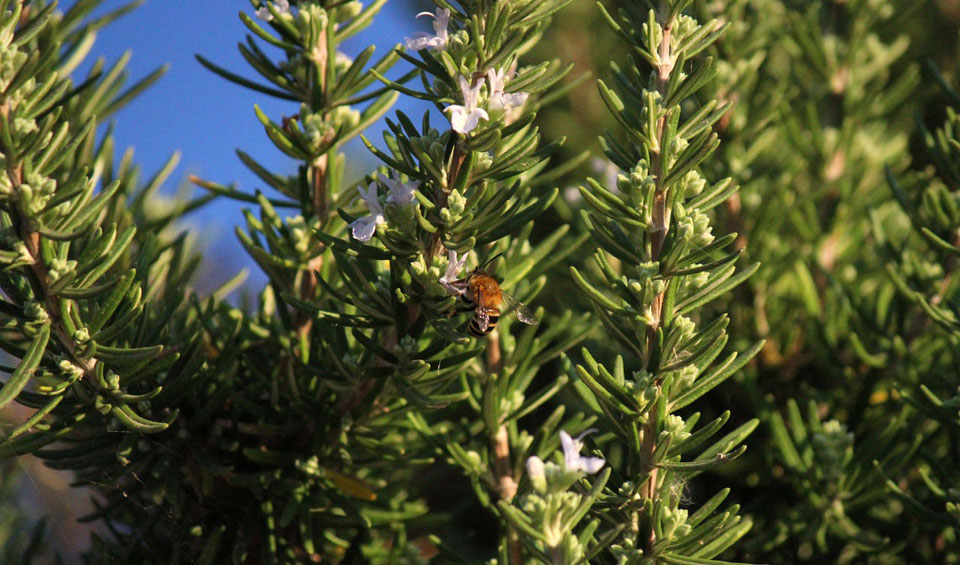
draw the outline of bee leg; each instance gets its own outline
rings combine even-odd
[[[441,281],[441,285],[450,293],[456,296],[461,297],[465,294],[464,280],[460,280],[451,282]]]

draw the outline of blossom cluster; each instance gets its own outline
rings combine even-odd
[[[480,91],[484,84],[484,80],[470,79],[463,76],[457,77],[463,104],[448,105],[443,111],[449,113],[452,130],[462,134],[467,134],[477,127],[481,119],[490,120],[489,112],[502,112],[508,122],[516,118],[528,98],[528,93],[522,92],[507,93],[505,89],[508,73],[507,69],[489,68],[481,77],[486,76],[487,93],[486,108],[480,107]],[[432,35],[418,31],[413,38],[406,38],[407,49],[416,50],[427,49],[437,51],[445,50],[449,42],[448,27],[451,13],[449,9],[437,9],[435,15],[424,11],[417,16],[427,15],[434,18],[433,27],[436,34]]]
[[[361,186],[357,189],[371,214],[354,220],[351,224],[352,234],[355,239],[365,242],[370,240],[374,234],[378,225],[385,224],[386,220],[383,208],[379,202],[378,191],[378,183],[387,186],[389,193],[384,202],[401,207],[412,205],[415,201],[414,192],[419,185],[419,181],[403,182],[394,170],[393,178],[388,178],[379,173],[377,182],[371,183],[366,190]]]
[[[546,463],[537,456],[528,457],[526,464],[527,476],[533,489],[521,498],[517,507],[525,517],[519,521],[539,529],[539,539],[548,553],[554,556],[554,563],[580,562],[584,556],[584,547],[572,531],[591,503],[590,496],[571,488],[587,474],[598,473],[607,462],[602,458],[580,455],[583,446],[582,437],[597,430],[591,429],[574,438],[561,429],[560,436],[564,458],[562,466],[551,461]],[[599,485],[601,489],[607,478],[601,476]]]
[[[474,130],[481,120],[489,120],[491,112],[500,113],[508,121],[514,120],[526,102],[529,95],[524,92],[506,92],[508,72],[505,68],[490,68],[477,79],[471,80],[464,76],[457,77],[462,103],[448,105],[443,111],[449,115],[452,130],[464,135]],[[376,232],[377,226],[386,224],[386,218],[377,193],[377,181],[365,188],[357,187],[361,198],[369,210],[369,215],[354,220],[350,225],[354,239],[365,242],[370,240]],[[449,9],[439,7],[435,13],[421,12],[416,17],[427,16],[434,18],[434,35],[418,31],[413,38],[406,38],[406,46],[413,51],[425,49],[441,51],[447,48],[449,41],[448,29],[451,13]],[[419,181],[403,183],[395,173],[391,180],[379,174],[378,182],[388,188],[390,193],[385,202],[402,206],[414,204],[414,190],[419,186]],[[287,0],[278,0],[272,3],[275,11],[283,13],[289,13],[289,4]],[[274,17],[265,5],[256,12],[258,16],[268,21]],[[481,107],[481,91],[486,84],[485,107]],[[462,261],[458,263],[454,252],[449,265],[462,265]],[[447,277],[447,282],[456,277]]]
[[[479,98],[480,90],[484,84],[483,80],[473,83],[463,76],[457,77],[463,101],[462,105],[455,104],[447,106],[444,111],[450,114],[451,128],[458,133],[467,134],[477,127],[481,119],[486,120],[490,119],[488,111],[495,112],[502,111],[509,122],[515,119],[528,98],[528,93],[523,92],[509,93],[505,92],[506,76],[506,71],[502,69],[491,69],[486,72],[487,98],[486,109],[479,107]]]

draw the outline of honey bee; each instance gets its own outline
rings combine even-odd
[[[474,315],[470,322],[468,329],[469,333],[476,337],[481,337],[490,333],[496,326],[499,320],[503,303],[513,310],[518,320],[529,325],[537,325],[539,321],[529,308],[507,292],[502,290],[497,280],[481,267],[477,267],[467,278],[450,282],[449,286],[461,299],[465,304],[465,310],[473,310]]]

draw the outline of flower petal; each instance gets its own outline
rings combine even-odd
[[[450,113],[451,128],[458,133],[467,133],[474,128],[468,127],[469,114],[466,108],[460,105],[452,105],[447,107],[444,111]]]
[[[397,188],[391,188],[391,194],[386,198],[386,202],[395,204],[399,206],[405,206],[413,203],[415,199],[414,191],[417,186],[410,184],[404,184]]]
[[[434,27],[439,36],[441,28],[445,36],[450,19],[451,11],[446,8],[441,9],[437,8],[436,13]]]
[[[565,468],[569,470],[573,467],[575,467],[579,458],[579,447],[573,438],[565,431],[561,430],[560,435],[561,443],[564,454]]]
[[[417,32],[413,38],[405,38],[405,42],[406,46],[409,50],[418,51],[428,47],[433,37],[423,32]]]
[[[456,250],[448,250],[448,263],[444,274],[440,279],[441,284],[446,284],[456,279],[466,263],[468,255],[464,255],[462,259],[458,260],[458,256]]]
[[[476,108],[468,113],[462,111],[454,113],[451,117],[451,128],[460,133],[465,134],[470,132],[477,127],[480,119],[488,119],[488,115],[486,111],[480,108]]]
[[[359,193],[372,215],[382,215],[383,211],[378,200],[378,196],[377,183],[372,182],[365,191],[361,185],[357,187]]]
[[[503,105],[507,107],[518,107],[523,105],[526,101],[529,95],[527,92],[517,92],[515,93],[506,93],[502,95]]]
[[[468,82],[464,79],[461,83],[461,91],[464,98],[464,104],[472,110],[476,109],[480,90],[483,84],[482,81],[471,87],[470,87]]]
[[[359,241],[366,242],[370,240],[376,231],[376,226],[380,223],[382,223],[382,216],[367,216],[359,218],[351,224],[353,237]]]
[[[579,468],[589,475],[597,472],[604,466],[605,462],[604,458],[592,457],[579,457]]]
[[[505,70],[498,70],[494,68],[489,68],[486,74],[490,96],[495,96],[503,93],[505,82]]]

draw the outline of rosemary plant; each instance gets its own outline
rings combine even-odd
[[[517,324],[508,308],[487,338],[463,339],[464,319],[449,318],[458,294],[456,280],[464,265],[484,266],[501,255],[504,261],[492,263],[503,287],[529,303],[546,284],[545,274],[586,238],[567,239],[564,226],[531,246],[532,220],[548,208],[558,193],[550,182],[579,163],[575,161],[546,170],[547,160],[563,140],[540,146],[534,119],[538,106],[563,92],[551,87],[570,70],[556,61],[526,62],[522,57],[538,41],[548,17],[569,1],[530,1],[507,3],[461,2],[462,11],[441,1],[432,15],[435,33],[407,39],[408,52],[400,55],[420,71],[422,91],[381,78],[385,84],[404,94],[429,101],[450,120],[438,131],[426,113],[419,126],[399,111],[385,138],[389,153],[366,144],[390,169],[399,184],[405,175],[413,198],[405,218],[390,219],[390,196],[386,200],[386,230],[378,234],[396,288],[398,325],[386,339],[409,340],[410,360],[418,372],[407,376],[401,392],[415,405],[438,408],[450,404],[449,410],[408,414],[408,419],[444,458],[468,476],[480,505],[499,518],[501,534],[497,549],[500,562],[521,562],[520,541],[502,512],[515,496],[526,455],[535,442],[557,441],[556,429],[565,411],[558,405],[535,434],[520,422],[566,385],[566,378],[556,378],[538,390],[529,390],[538,371],[583,337],[589,327],[583,315],[545,315],[542,329]],[[370,239],[366,226],[379,221],[362,218],[353,221],[353,239]],[[382,210],[374,192],[364,193],[371,219]],[[448,542],[442,548],[464,559],[471,559]],[[372,248],[340,241],[361,251]],[[582,428],[579,416],[567,425]]]
[[[683,485],[692,477],[738,457],[746,448],[739,443],[758,425],[756,420],[747,421],[720,439],[711,439],[729,418],[729,412],[698,428],[699,412],[682,418],[679,412],[739,370],[763,346],[760,342],[742,354],[732,353],[716,364],[727,340],[725,315],[695,323],[704,304],[740,283],[757,269],[756,265],[737,273],[734,265],[740,252],[728,250],[737,234],[714,237],[707,213],[737,190],[729,177],[709,184],[697,169],[719,143],[711,128],[723,116],[727,106],[711,100],[682,108],[717,71],[712,59],[697,56],[723,33],[717,20],[701,24],[682,13],[690,1],[653,2],[650,9],[623,8],[616,17],[604,11],[604,17],[631,50],[632,59],[626,69],[612,66],[615,90],[600,81],[600,93],[625,132],[624,140],[611,133],[600,139],[606,156],[622,170],[613,188],[592,179],[580,190],[589,207],[583,216],[597,243],[595,276],[571,270],[580,287],[595,303],[594,311],[630,360],[618,355],[611,370],[595,360],[586,348],[582,352],[584,363],[573,371],[582,400],[596,416],[600,433],[592,443],[607,453],[606,468],[584,492],[575,487],[582,475],[599,471],[605,460],[579,454],[588,440],[564,435],[563,464],[531,459],[528,466],[533,488],[510,512],[511,519],[526,532],[527,550],[544,561],[568,563],[607,558],[621,563],[668,562],[714,558],[743,536],[751,525],[736,515],[736,505],[714,515],[728,491],[718,492],[694,512],[681,507]]]
[[[960,210],[957,191],[960,186],[960,152],[958,148],[960,95],[932,65],[929,74],[946,93],[951,105],[946,111],[946,122],[933,132],[918,120],[918,130],[934,169],[913,171],[900,181],[888,168],[888,183],[900,208],[897,213],[872,215],[872,231],[889,280],[870,309],[862,312],[865,341],[872,348],[861,355],[873,367],[885,366],[895,371],[896,384],[890,395],[897,395],[910,410],[902,426],[914,434],[906,444],[912,447],[906,462],[877,458],[874,465],[884,480],[887,492],[904,504],[904,513],[911,518],[910,544],[901,548],[906,559],[922,561],[939,554],[947,561],[958,559],[957,527],[960,523],[960,483],[949,469],[957,465],[955,440],[960,424],[957,411],[960,354],[960,293],[956,273],[960,251]]]
[[[93,20],[87,17],[98,2],[77,2],[61,14],[51,2],[0,2],[0,93],[0,151],[4,165],[0,181],[0,223],[2,227],[2,349],[20,362],[6,370],[9,375],[0,390],[0,407],[15,401],[34,410],[31,416],[3,434],[0,452],[5,458],[32,452],[53,468],[73,470],[77,485],[101,485],[101,508],[87,519],[122,516],[127,506],[149,507],[164,487],[156,483],[148,489],[141,477],[164,478],[174,462],[161,445],[147,438],[167,431],[183,408],[183,395],[203,381],[202,329],[198,312],[184,296],[184,286],[198,263],[188,250],[185,237],[171,232],[172,221],[210,198],[203,198],[163,209],[150,206],[154,193],[175,165],[176,156],[150,180],[141,183],[130,151],[117,163],[109,130],[97,140],[96,126],[160,76],[162,68],[124,91],[124,58],[108,68],[99,60],[77,85],[70,77],[91,48],[96,31],[130,9],[131,5]]]
[[[163,68],[126,87],[124,58],[75,77],[99,30],[134,6],[92,18],[99,1],[0,0],[0,359],[1,458],[33,454],[93,493],[97,510],[81,519],[103,521],[110,535],[92,537],[91,563],[722,563],[726,561],[954,562],[958,559],[957,398],[960,121],[954,109],[938,114],[942,99],[960,107],[960,95],[934,67],[925,83],[907,59],[940,12],[926,5],[900,11],[892,0],[734,1],[650,0],[596,11],[622,47],[598,87],[612,126],[600,139],[602,178],[562,192],[589,158],[584,134],[600,120],[573,102],[590,98],[567,77],[573,65],[538,54],[588,61],[599,44],[572,0],[433,0],[429,11],[408,15],[419,29],[384,53],[344,43],[373,24],[386,0],[252,0],[239,17],[249,33],[238,49],[256,78],[198,54],[199,63],[224,78],[289,104],[281,114],[251,111],[278,154],[296,162],[289,175],[240,148],[237,157],[263,184],[254,192],[241,192],[225,179],[190,178],[203,196],[172,203],[158,194],[178,157],[144,181],[129,151],[119,154],[105,120],[159,77]],[[243,276],[202,297],[190,285],[201,259],[174,225],[185,214],[220,197],[247,205],[237,236],[268,282],[240,308],[224,299]],[[0,480],[0,560],[28,562],[43,544],[43,523],[29,525],[11,502],[12,477]],[[917,120],[920,142],[910,145],[906,108],[921,108],[929,86],[941,89]],[[379,164],[361,173],[345,144],[358,139]],[[542,42],[549,23],[565,17],[566,38],[573,47]],[[417,98],[425,113],[389,112],[400,97]]]
[[[276,194],[245,194],[212,180],[192,179],[211,194],[158,218],[148,212],[150,192],[164,179],[162,174],[139,190],[128,162],[114,170],[110,137],[94,148],[94,115],[106,115],[139,89],[117,96],[117,73],[95,74],[75,91],[61,78],[83,53],[60,60],[60,45],[84,47],[98,21],[76,28],[91,1],[60,18],[51,3],[32,15],[26,3],[0,5],[11,75],[4,99],[6,270],[7,351],[22,360],[2,389],[4,405],[15,399],[40,410],[10,433],[2,447],[7,456],[31,451],[97,487],[104,503],[96,515],[113,527],[113,539],[99,541],[94,554],[126,561],[289,562],[322,559],[393,561],[424,558],[440,549],[456,555],[464,544],[433,535],[425,499],[410,497],[419,469],[440,455],[473,482],[479,506],[497,515],[496,500],[510,501],[532,436],[517,424],[559,390],[566,379],[527,392],[536,373],[582,337],[590,325],[568,313],[545,317],[541,328],[514,329],[507,312],[488,338],[473,339],[455,305],[465,301],[460,271],[503,256],[490,267],[505,289],[530,302],[545,285],[545,272],[584,239],[567,238],[565,227],[531,245],[532,222],[558,195],[544,169],[561,140],[541,146],[534,118],[544,94],[570,70],[557,62],[528,63],[521,60],[561,2],[464,3],[462,12],[442,2],[432,15],[434,33],[421,33],[374,62],[372,46],[351,58],[338,50],[344,40],[370,24],[384,0],[363,7],[359,2],[255,2],[239,17],[251,33],[239,50],[262,80],[253,82],[200,56],[201,64],[230,80],[294,104],[290,116],[257,115],[274,146],[300,163],[296,175],[278,175],[241,150],[238,157]],[[180,237],[164,236],[169,220],[218,195],[254,204],[238,237],[269,279],[255,312],[243,312],[215,296],[183,299],[182,288],[196,263]],[[432,128],[429,112],[418,127],[403,113],[387,123],[386,152],[366,143],[387,165],[356,183],[345,182],[343,144],[382,116],[401,92],[434,102],[444,125]],[[516,534],[503,524],[499,553],[519,547]],[[414,67],[396,80],[386,78],[388,69],[402,57]],[[135,434],[102,435],[123,425]],[[419,74],[422,91],[403,85]]]
[[[818,2],[804,4],[779,2],[749,6],[757,25],[743,28],[738,44],[764,54],[756,87],[738,88],[735,73],[724,78],[741,98],[727,132],[734,150],[717,163],[744,184],[741,200],[725,211],[730,227],[746,232],[747,256],[765,265],[738,297],[742,315],[736,330],[767,340],[756,365],[744,382],[741,408],[762,419],[771,444],[756,456],[757,478],[744,510],[757,516],[756,527],[745,542],[745,560],[843,559],[878,551],[895,551],[901,517],[897,503],[883,493],[883,480],[874,470],[875,459],[894,469],[908,462],[915,445],[910,428],[897,423],[904,415],[901,404],[886,401],[892,373],[884,367],[864,365],[860,355],[860,316],[886,278],[876,252],[870,252],[869,215],[872,210],[890,210],[888,192],[876,188],[884,184],[884,166],[898,172],[905,167],[909,124],[902,119],[918,83],[917,68],[905,60],[911,40],[904,32],[909,15],[888,2]],[[765,26],[767,12],[788,25]]]

